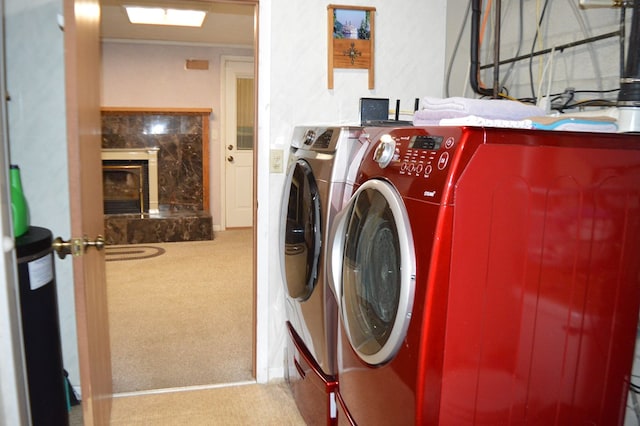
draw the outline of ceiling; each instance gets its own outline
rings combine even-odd
[[[228,45],[241,46],[252,46],[254,41],[254,5],[205,1],[173,0],[101,0],[101,34],[103,39],[112,40],[161,41],[190,44]],[[136,25],[129,23],[123,5],[149,6],[183,8],[189,8],[208,11],[207,15],[201,28],[195,28],[147,25]]]

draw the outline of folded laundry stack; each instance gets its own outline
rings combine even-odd
[[[442,98],[423,97],[420,103],[420,109],[415,112],[413,122],[415,126],[433,125],[454,126],[474,126],[550,130],[563,130],[605,132],[613,132],[617,130],[616,120],[610,117],[573,117],[569,115],[545,116],[545,111],[541,108],[516,101],[495,99],[474,99],[458,97]]]
[[[433,125],[440,124],[440,120],[444,119],[465,118],[463,117],[474,116],[484,119],[499,120],[520,120],[535,116],[544,116],[545,112],[543,109],[516,101],[495,99],[474,99],[459,97],[441,98],[424,97],[421,101],[419,110],[415,112],[414,119],[414,125]]]

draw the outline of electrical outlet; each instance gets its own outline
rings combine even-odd
[[[270,173],[283,173],[283,154],[284,154],[282,149],[270,149]]]

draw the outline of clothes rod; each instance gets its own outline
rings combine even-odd
[[[607,39],[613,37],[620,36],[620,30],[592,37],[578,41],[564,44],[555,47],[555,50],[561,52],[565,49],[574,47],[589,43]],[[550,53],[553,49],[549,48],[528,54],[509,59],[501,60],[498,65],[502,65],[511,63]],[[480,70],[491,68],[495,66],[495,63],[480,66]]]

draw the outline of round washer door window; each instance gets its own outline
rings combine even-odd
[[[347,217],[342,266],[342,280],[341,313],[346,332],[352,346],[362,360],[371,365],[384,364],[392,359],[404,340],[411,317],[415,285],[415,256],[410,226],[404,204],[394,187],[385,181],[373,179],[364,183],[353,196],[350,208],[350,213]]]
[[[288,194],[284,199],[284,267],[287,290],[290,297],[302,301],[309,298],[315,286],[317,280],[321,241],[320,217],[320,199],[316,182],[309,163],[299,158],[291,167],[288,179]]]

